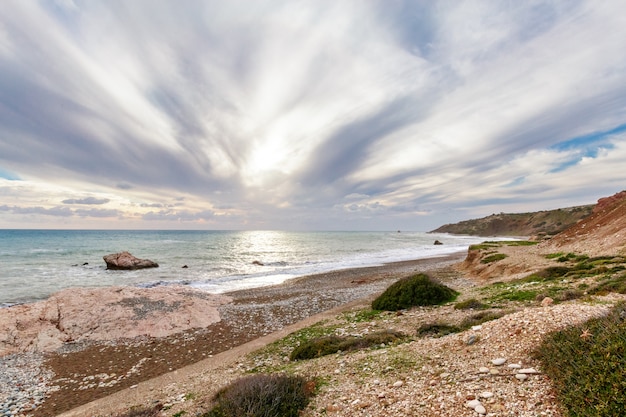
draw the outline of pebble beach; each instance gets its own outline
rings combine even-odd
[[[218,307],[221,321],[201,329],[195,329],[160,338],[137,337],[129,340],[113,340],[96,343],[68,343],[56,351],[48,354],[31,353],[10,355],[0,358],[0,415],[8,417],[23,415],[42,416],[57,415],[94,400],[133,386],[151,378],[171,372],[272,333],[322,312],[350,304],[381,292],[401,276],[442,267],[463,260],[464,253],[449,256],[387,264],[383,266],[342,270],[293,279],[280,285],[240,291],[229,293],[234,302]]]

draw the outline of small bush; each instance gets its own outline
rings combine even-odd
[[[460,310],[477,309],[483,309],[489,307],[480,301],[473,298],[460,302],[459,302],[454,305],[454,309]]]
[[[626,322],[626,306],[621,304],[614,307],[608,316],[590,320],[582,325],[570,327],[547,335],[535,352],[535,356],[541,361],[543,371],[552,381],[557,391],[558,399],[570,416],[607,417],[622,415],[626,405]]]
[[[535,290],[525,290],[514,288],[510,288],[492,297],[494,301],[508,300],[509,301],[531,301],[535,300],[539,292]]]
[[[163,409],[163,405],[160,403],[150,407],[135,407],[124,413],[120,414],[116,414],[115,417],[155,417],[159,416],[162,409]]]
[[[559,292],[556,296],[559,302],[560,301],[565,301],[577,299],[583,297],[584,293],[582,291],[574,289],[566,289],[566,290]]]
[[[302,360],[311,359],[324,356],[342,351],[343,352],[364,349],[374,346],[392,343],[405,338],[405,335],[399,332],[391,331],[383,331],[381,332],[376,332],[359,337],[351,336],[338,336],[334,335],[317,338],[304,342],[293,350],[290,356],[290,360]]]
[[[444,323],[430,323],[420,326],[417,330],[417,337],[425,337],[429,336],[434,337],[440,337],[445,336],[449,334],[458,333],[464,330],[458,326],[456,326]]]
[[[281,374],[259,374],[238,379],[218,392],[213,399],[215,406],[202,417],[298,417],[300,413],[308,404],[314,390],[315,384],[300,376],[292,376]]]
[[[461,322],[460,327],[464,330],[471,328],[472,326],[476,326],[492,320],[498,319],[504,315],[504,313],[495,311],[482,311],[466,318]]]
[[[416,306],[438,305],[453,300],[459,293],[441,284],[432,281],[429,277],[424,274],[418,274],[416,275],[402,279],[391,285],[383,294],[373,301],[371,309],[378,310],[395,311]]]
[[[480,262],[484,264],[491,263],[501,260],[506,258],[508,256],[505,254],[500,253],[496,253],[491,255],[487,256],[480,261]]]
[[[626,294],[626,274],[620,276],[603,281],[588,291],[591,294],[606,294],[612,292],[622,294]]]

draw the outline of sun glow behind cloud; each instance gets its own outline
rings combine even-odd
[[[255,2],[190,1],[179,5],[162,1],[110,2],[8,2],[0,22],[0,176],[14,181],[1,181],[0,227],[45,225],[49,218],[63,218],[67,226],[213,228],[429,228],[448,221],[500,211],[532,210],[587,203],[622,189],[626,174],[619,166],[625,161],[626,83],[625,32],[619,1],[448,2],[314,1],[288,2],[270,0]],[[66,201],[106,201],[96,206],[62,204]]]

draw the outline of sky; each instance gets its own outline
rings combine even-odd
[[[413,0],[228,0],[87,0],[3,0],[0,12],[0,228],[157,229],[404,230],[429,231],[443,224],[504,212],[515,213],[591,204],[626,188],[626,16],[622,0]]]

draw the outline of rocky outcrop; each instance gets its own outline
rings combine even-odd
[[[157,263],[147,259],[141,259],[137,258],[128,252],[124,251],[124,252],[106,255],[103,258],[107,265],[107,269],[114,270],[132,270],[158,267],[159,265]]]
[[[147,289],[133,287],[75,288],[63,290],[40,302],[0,309],[0,357],[9,354],[29,351],[40,352],[53,351],[68,342],[83,342],[111,340],[141,336],[162,337],[194,328],[203,328],[220,320],[217,306],[231,301],[230,297],[212,294],[182,286],[168,286]]]

